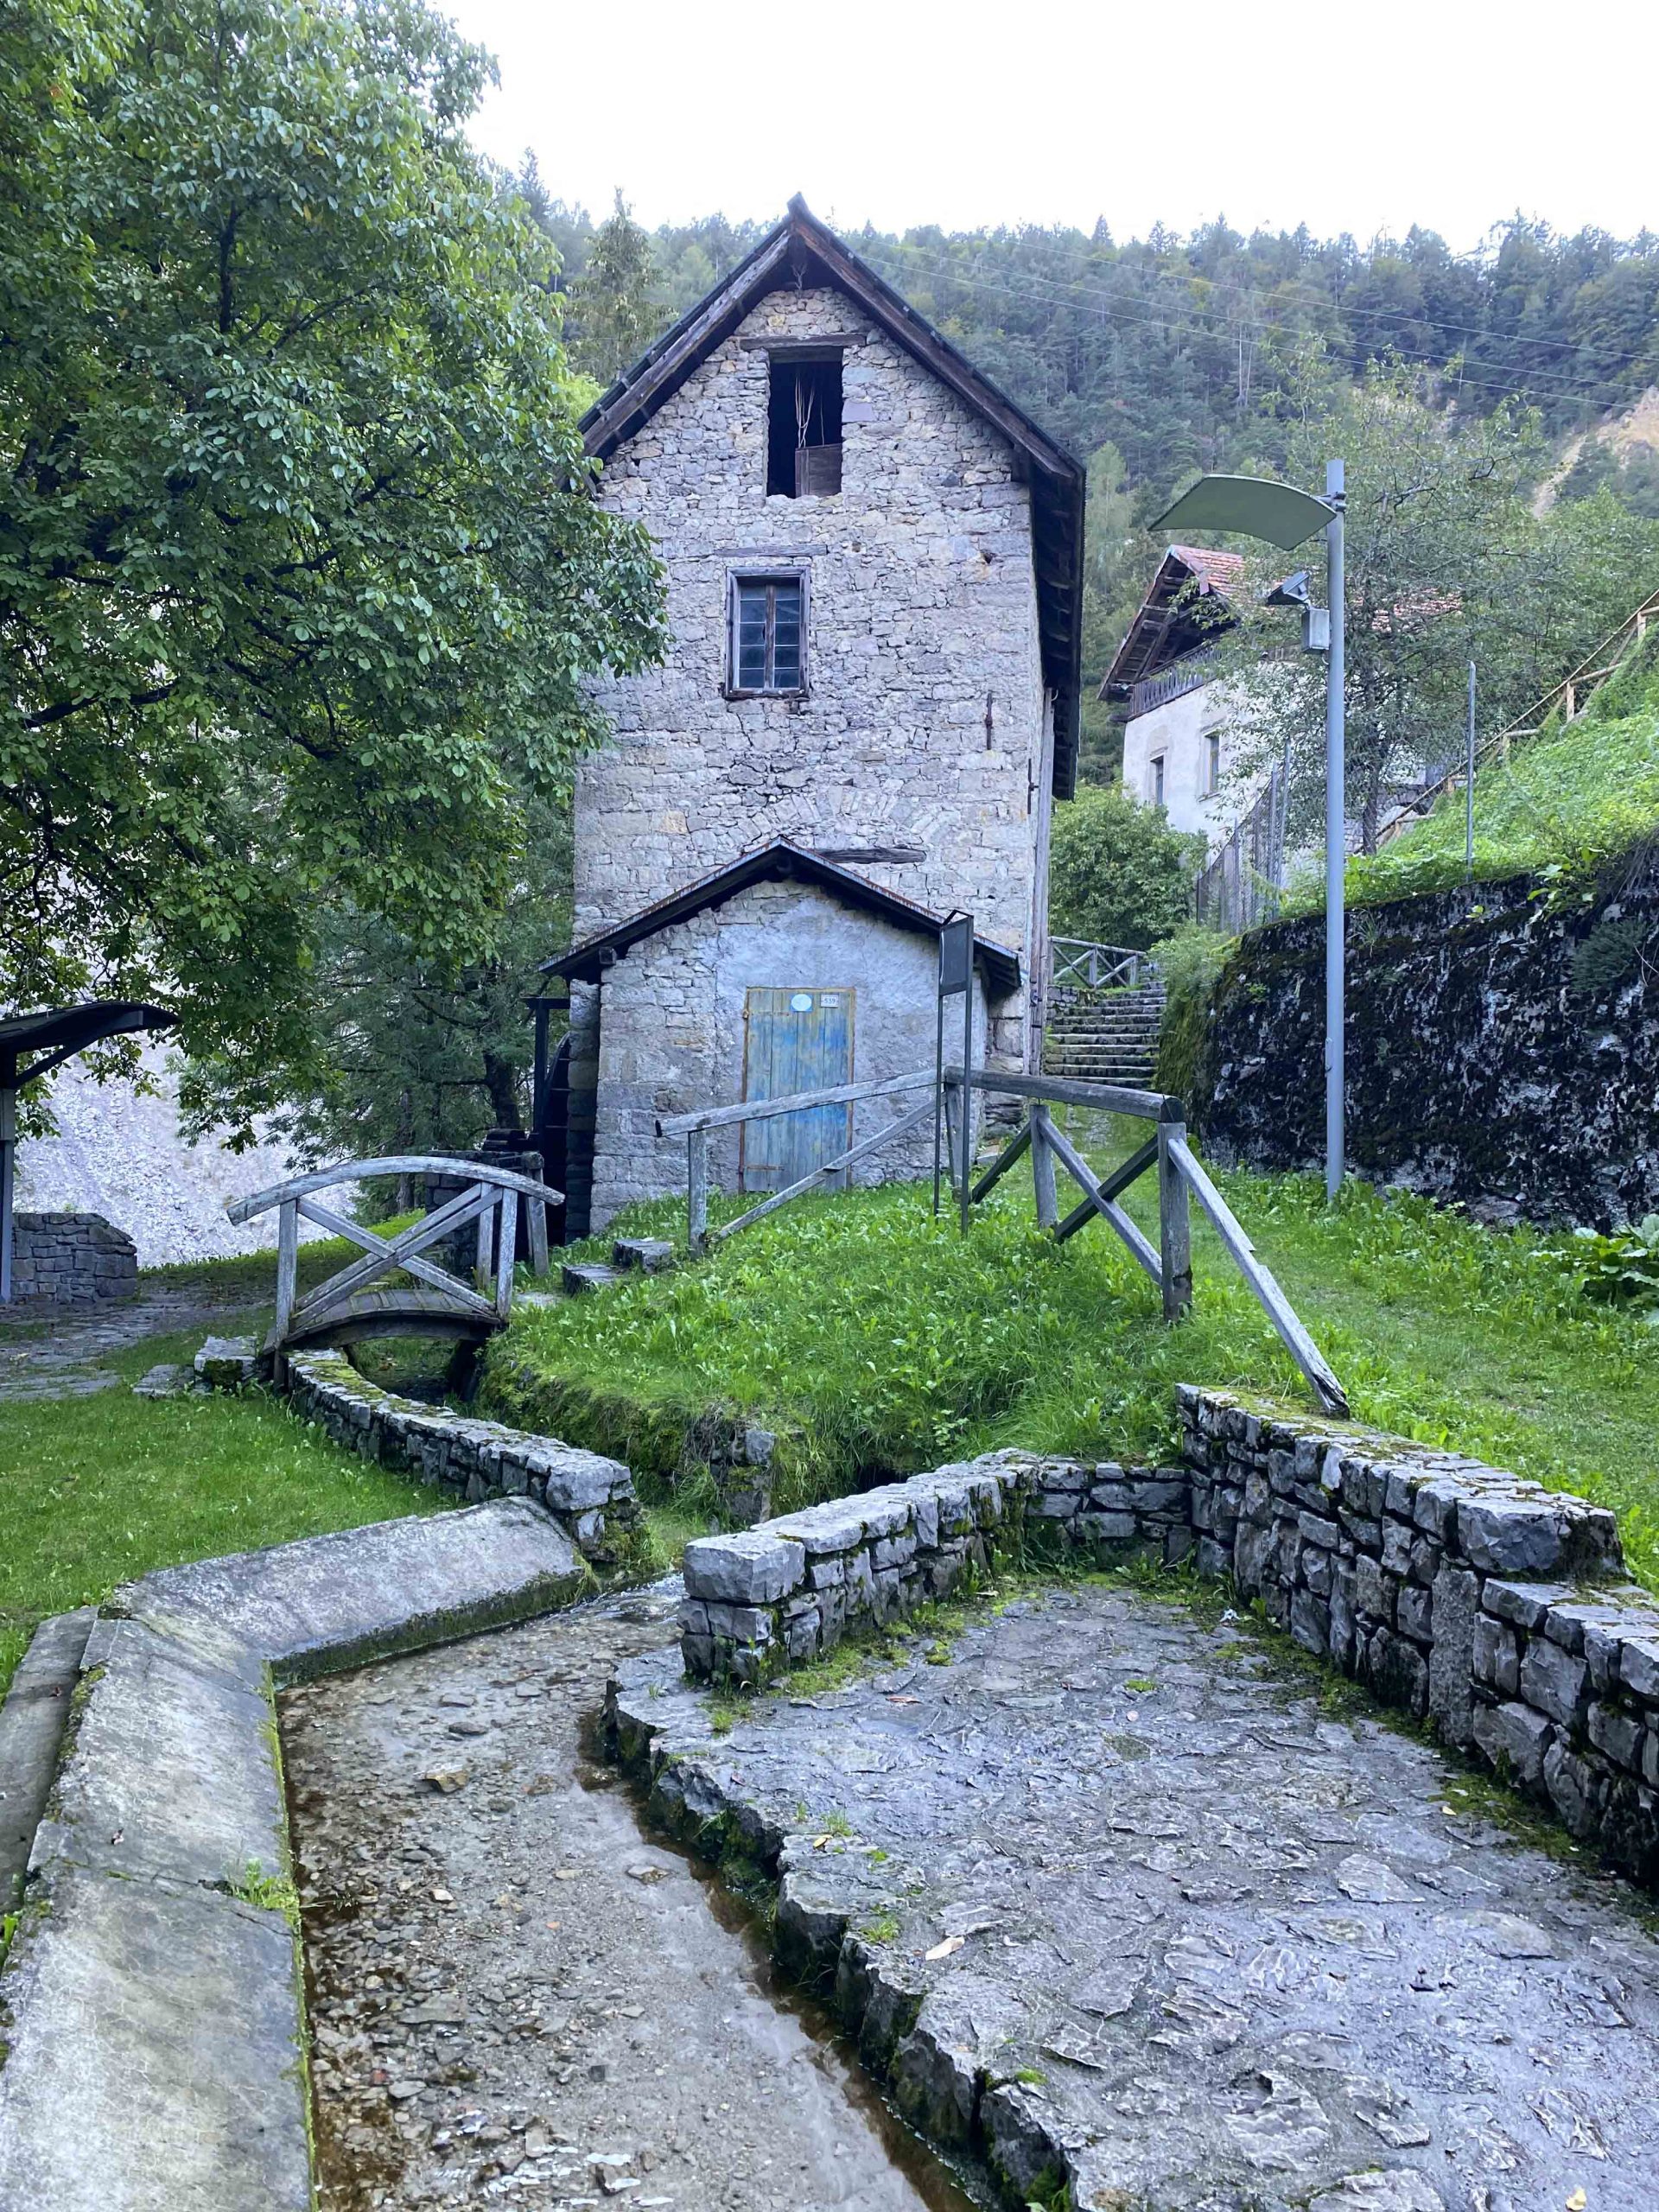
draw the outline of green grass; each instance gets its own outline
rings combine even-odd
[[[435,1509],[434,1495],[345,1451],[261,1393],[150,1402],[118,1387],[84,1397],[0,1404],[0,1694],[40,1618],[104,1599],[121,1582],[154,1568]],[[156,1361],[188,1359],[203,1332],[149,1338],[96,1363],[132,1381]]]
[[[999,1445],[1166,1461],[1175,1451],[1172,1387],[1177,1380],[1253,1389],[1308,1408],[1308,1392],[1208,1227],[1195,1230],[1196,1307],[1177,1328],[1165,1327],[1153,1287],[1103,1224],[1058,1249],[1036,1231],[1027,1181],[1017,1173],[1000,1185],[963,1240],[950,1219],[933,1222],[926,1191],[905,1185],[798,1202],[702,1261],[664,1276],[626,1278],[601,1295],[520,1313],[491,1357],[496,1389],[524,1418],[546,1393],[572,1440],[614,1445],[621,1406],[666,1474],[690,1413],[719,1401],[780,1433],[775,1510],[887,1472],[901,1474]],[[1356,1185],[1330,1211],[1314,1179],[1224,1173],[1218,1181],[1349,1389],[1357,1420],[1475,1456],[1616,1508],[1634,1573],[1659,1589],[1659,1479],[1650,1443],[1659,1422],[1659,1336],[1637,1315],[1592,1304],[1549,1238],[1531,1231],[1491,1232],[1422,1200]],[[671,1235],[683,1230],[683,1207],[667,1201],[631,1210],[620,1230]],[[1090,1147],[1097,1161],[1122,1154],[1126,1133],[1101,1127]],[[1130,1210],[1149,1228],[1153,1192],[1146,1179],[1131,1192]],[[603,1434],[582,1433],[586,1407]]]
[[[1474,877],[1478,882],[1554,871],[1574,879],[1593,875],[1608,859],[1659,833],[1659,673],[1653,648],[1632,659],[1593,695],[1586,709],[1570,726],[1557,725],[1478,771],[1475,789]],[[1372,903],[1452,887],[1465,880],[1465,802],[1461,791],[1443,799],[1422,823],[1403,831],[1375,855],[1353,857],[1346,871],[1347,896],[1353,904]],[[1287,913],[1323,905],[1322,886],[1311,880],[1295,887],[1285,906]]]

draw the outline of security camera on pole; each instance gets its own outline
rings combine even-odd
[[[1306,571],[1299,571],[1268,594],[1268,604],[1299,607],[1302,611],[1304,649],[1327,655],[1325,817],[1326,917],[1325,961],[1326,1192],[1334,1198],[1343,1181],[1344,1153],[1344,925],[1345,802],[1344,466],[1340,459],[1327,462],[1324,497],[1268,480],[1221,474],[1203,477],[1152,524],[1248,535],[1289,550],[1323,531],[1327,557],[1327,608],[1319,609],[1308,600]]]

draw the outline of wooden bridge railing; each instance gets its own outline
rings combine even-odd
[[[1124,1087],[988,1070],[970,1072],[967,1090],[1023,1097],[1032,1102],[1025,1123],[976,1183],[970,1179],[971,1116],[965,1109],[963,1071],[947,1066],[943,1078],[951,1132],[944,1147],[965,1230],[972,1209],[1028,1151],[1031,1156],[1039,1227],[1063,1243],[1097,1216],[1107,1222],[1160,1290],[1166,1320],[1178,1319],[1192,1303],[1190,1200],[1195,1198],[1325,1410],[1343,1416],[1349,1411],[1345,1392],[1281,1288],[1187,1143],[1184,1104],[1175,1096]],[[823,1106],[925,1090],[926,1103],[711,1232],[721,1241],[823,1183],[828,1177],[933,1122],[935,1074],[925,1068],[901,1076],[658,1119],[657,1135],[688,1138],[688,1244],[694,1255],[708,1249],[709,1133],[745,1122]],[[1072,1104],[1152,1122],[1154,1133],[1128,1159],[1100,1179],[1052,1118],[1051,1105]],[[1159,1183],[1159,1241],[1155,1247],[1117,1201],[1142,1174],[1155,1168]],[[1063,1167],[1083,1194],[1079,1204],[1060,1217],[1055,1164]]]
[[[293,1340],[375,1318],[429,1320],[434,1334],[442,1334],[447,1322],[476,1332],[503,1326],[509,1314],[512,1287],[518,1198],[528,1198],[531,1265],[539,1274],[547,1272],[546,1206],[563,1203],[562,1194],[525,1176],[471,1159],[441,1156],[389,1156],[345,1163],[303,1174],[226,1205],[227,1217],[237,1224],[279,1207],[276,1319],[269,1346],[277,1356]],[[315,1195],[340,1185],[398,1176],[466,1177],[467,1188],[390,1239],[337,1211]],[[364,1254],[300,1299],[296,1295],[298,1224],[302,1219],[358,1246]],[[473,1284],[422,1255],[428,1248],[475,1223],[476,1274]],[[409,1294],[407,1315],[400,1313],[396,1292],[370,1299],[369,1285],[399,1272],[428,1287],[424,1297]],[[476,1287],[494,1277],[488,1293]]]

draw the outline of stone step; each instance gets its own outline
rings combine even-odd
[[[619,1271],[616,1268],[598,1263],[582,1264],[566,1262],[561,1268],[561,1278],[563,1289],[567,1295],[575,1296],[607,1288],[618,1279]]]
[[[663,1272],[671,1268],[675,1261],[675,1247],[669,1240],[652,1238],[618,1238],[613,1244],[613,1264],[619,1270],[639,1270],[652,1274]]]

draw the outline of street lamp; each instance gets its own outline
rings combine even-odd
[[[1290,550],[1322,530],[1327,558],[1327,628],[1306,596],[1305,574],[1288,579],[1269,598],[1269,603],[1300,606],[1303,612],[1305,647],[1327,654],[1325,820],[1326,919],[1325,962],[1326,1192],[1334,1198],[1343,1181],[1344,1151],[1344,871],[1345,856],[1344,683],[1344,472],[1342,460],[1327,461],[1324,497],[1274,480],[1224,474],[1206,475],[1179,498],[1152,524],[1249,535]]]

